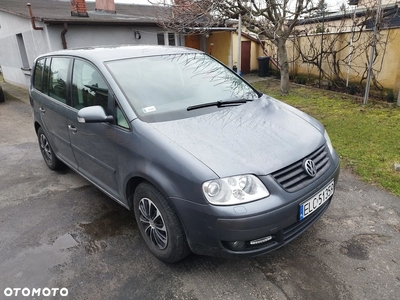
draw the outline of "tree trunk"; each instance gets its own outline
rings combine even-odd
[[[289,90],[289,63],[287,54],[286,43],[286,39],[284,38],[278,38],[277,41],[277,52],[281,69],[280,68],[281,79],[280,88],[282,93],[284,94],[288,94]]]

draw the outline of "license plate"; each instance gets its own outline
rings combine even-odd
[[[299,209],[300,207],[299,216],[300,221],[310,215],[314,212],[322,205],[333,195],[334,191],[334,180],[332,180],[328,185],[312,197],[304,202],[300,204]]]

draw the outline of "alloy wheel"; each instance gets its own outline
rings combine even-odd
[[[156,247],[161,250],[165,249],[167,247],[168,239],[167,229],[163,218],[159,210],[155,204],[151,200],[147,198],[142,198],[139,203],[140,222],[144,229],[146,235],[152,243]]]
[[[52,162],[52,154],[50,145],[45,135],[43,134],[41,134],[40,137],[40,146],[41,150],[44,155],[45,159],[50,163]]]

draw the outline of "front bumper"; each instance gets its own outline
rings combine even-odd
[[[297,193],[288,193],[282,192],[282,188],[269,176],[261,177],[262,181],[266,184],[271,194],[268,198],[238,206],[228,207],[196,204],[181,199],[171,198],[184,226],[190,248],[195,254],[225,257],[249,257],[261,255],[270,252],[283,246],[297,237],[321,217],[330,205],[332,197],[309,216],[299,222],[299,204],[308,199],[327,185],[334,178],[336,187],[340,170],[339,162],[315,182]],[[245,242],[245,247],[239,250],[234,250],[228,244],[235,241]],[[268,237],[269,240],[259,244],[250,245],[250,241]]]
[[[249,241],[244,238],[240,239],[238,236],[237,239],[246,241],[246,246],[243,250],[235,251],[231,250],[226,244],[226,242],[222,242],[222,247],[214,247],[209,245],[193,242],[189,240],[189,245],[192,251],[193,252],[200,255],[207,255],[227,258],[248,257],[253,257],[268,253],[285,245],[293,240],[304,232],[309,227],[314,223],[322,216],[329,206],[331,199],[330,199],[312,215],[308,218],[302,221],[299,221],[287,227],[281,229],[273,224],[274,229],[270,230],[269,234],[263,233],[259,234],[259,238],[264,237],[271,236],[271,239],[264,243],[253,245],[249,245]]]

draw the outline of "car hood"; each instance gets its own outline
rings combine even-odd
[[[218,176],[222,177],[243,174],[267,175],[306,156],[324,143],[323,128],[319,122],[302,112],[279,101],[264,95],[258,100],[234,107],[221,108],[216,112],[195,117],[165,122],[148,124],[180,146],[215,172]]]

